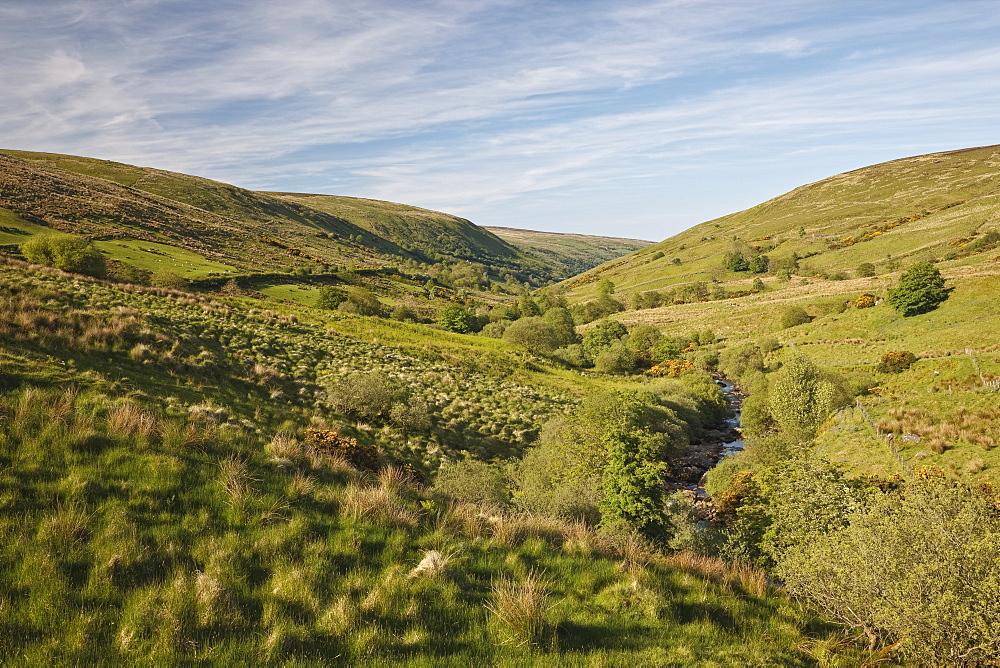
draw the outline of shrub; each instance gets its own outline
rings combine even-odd
[[[438,323],[447,330],[458,333],[467,333],[473,330],[475,317],[464,307],[454,304],[450,304],[443,307],[440,311],[438,317]]]
[[[504,319],[500,319],[486,324],[480,332],[481,335],[493,338],[502,338],[506,330],[512,321]]]
[[[810,322],[811,318],[802,306],[791,306],[784,310],[781,317],[781,327],[785,329]]]
[[[608,348],[628,334],[626,326],[616,320],[605,319],[599,322],[585,333],[583,340],[583,346],[592,357],[596,357],[599,353]]]
[[[355,438],[344,436],[335,430],[324,430],[308,429],[304,445],[316,454],[344,460],[359,470],[366,471],[374,471],[378,469],[380,457],[377,448],[373,445],[359,444]]]
[[[347,298],[346,292],[343,289],[332,286],[324,286],[320,291],[316,306],[322,309],[333,310],[338,308]]]
[[[876,275],[876,268],[874,264],[865,262],[858,265],[856,272],[859,277],[871,277]]]
[[[663,336],[659,329],[650,325],[638,325],[631,330],[628,335],[626,341],[628,347],[636,351],[645,351],[649,350],[655,346]]]
[[[515,345],[526,349],[530,352],[537,354],[545,354],[550,353],[558,347],[558,340],[551,326],[540,317],[532,316],[517,320],[509,324],[503,334],[502,339]]]
[[[837,389],[832,383],[825,379],[817,366],[806,357],[799,355],[789,360],[771,377],[768,400],[771,413],[783,430],[790,431],[814,430],[829,414],[833,409],[837,398]]]
[[[864,632],[871,649],[898,641],[901,657],[916,665],[984,665],[1000,654],[1000,579],[995,565],[1000,558],[1000,521],[987,500],[966,487],[935,476],[922,479],[907,485],[903,494],[885,494],[869,512],[852,514],[847,528],[814,537],[789,551],[778,567],[789,593],[812,604],[827,616]]]
[[[566,308],[560,307],[552,307],[545,312],[543,319],[552,329],[554,335],[559,346],[568,346],[574,344],[579,343],[580,338],[575,329],[575,324],[571,314]]]
[[[559,348],[552,353],[553,357],[575,367],[584,368],[592,365],[592,361],[587,355],[586,351],[581,344],[574,344]]]
[[[21,245],[21,252],[28,261],[53,267],[72,273],[79,273],[103,278],[106,272],[106,265],[103,255],[85,238],[70,234],[44,233],[33,237]]]
[[[433,487],[433,492],[458,501],[473,504],[490,509],[503,509],[510,506],[510,494],[506,475],[502,466],[473,459],[467,459],[442,467],[439,471]]]
[[[398,383],[383,372],[363,373],[358,372],[348,375],[330,384],[328,388],[328,400],[331,406],[340,413],[368,419],[374,419],[387,414],[392,404],[403,399],[405,393]]]
[[[402,322],[418,322],[419,318],[418,314],[411,307],[404,305],[397,305],[392,311],[390,315],[391,319]]]
[[[682,373],[695,369],[694,363],[684,359],[666,359],[646,371],[647,374],[654,377],[679,377]]]
[[[756,274],[765,273],[769,270],[770,261],[767,255],[757,255],[750,260],[748,267],[751,272]]]
[[[594,359],[594,367],[598,372],[605,373],[629,373],[635,370],[636,362],[636,353],[618,340],[609,347],[600,352]]]
[[[864,293],[855,300],[853,306],[858,309],[870,308],[875,306],[877,300],[875,296],[869,293]]]
[[[913,363],[917,361],[917,357],[911,351],[887,351],[873,370],[878,373],[900,373],[908,369]]]
[[[899,285],[888,292],[888,302],[905,317],[921,314],[934,309],[949,296],[944,286],[944,280],[939,270],[932,264],[928,262],[920,262],[915,264],[903,273],[900,278]]]
[[[383,316],[385,313],[384,307],[375,294],[365,288],[357,286],[351,286],[346,292],[345,301],[339,305],[338,309],[344,312],[367,316]]]

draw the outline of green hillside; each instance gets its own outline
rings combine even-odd
[[[633,242],[506,230],[507,240],[446,214],[362,199],[250,192],[198,178],[84,158],[8,152],[0,161],[0,664],[91,664],[687,666],[987,665],[1000,651],[1000,337],[1000,238],[994,206],[998,160],[991,148],[889,162],[808,186],[755,208],[705,224],[554,286],[545,283],[572,264]],[[454,254],[431,253],[437,238]]]
[[[493,266],[516,266],[525,259],[517,249],[486,229],[456,216],[405,205],[369,199],[324,195],[289,193],[267,193],[284,200],[301,204],[348,221],[400,246],[429,258],[473,261]]]
[[[576,275],[603,263],[649,246],[651,242],[633,239],[562,233],[543,232],[505,227],[486,227],[486,229],[524,252],[563,269],[564,274]]]
[[[860,264],[871,263],[879,274],[919,259],[962,258],[997,243],[986,235],[1000,231],[1000,147],[995,146],[919,156],[874,165],[809,184],[744,211],[705,222],[629,256],[605,264],[573,280],[570,295],[587,295],[587,284],[606,276],[623,292],[633,292],[698,281],[731,281],[748,276],[744,273],[727,271],[724,260],[726,253],[739,252],[747,256],[766,254],[775,270],[798,255],[798,273],[805,275],[855,275]]]
[[[0,154],[0,206],[25,220],[57,230],[85,235],[99,239],[123,239],[161,243],[186,249],[209,260],[222,262],[245,271],[278,271],[296,267],[318,268],[328,264],[383,264],[393,253],[406,254],[392,243],[339,218],[274,198],[200,178],[87,158],[9,151]]]

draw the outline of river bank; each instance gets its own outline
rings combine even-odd
[[[738,386],[719,375],[714,379],[727,398],[732,415],[721,428],[708,431],[699,442],[692,443],[684,454],[670,461],[670,473],[664,482],[665,488],[672,491],[688,491],[697,499],[704,499],[707,495],[704,488],[705,476],[724,457],[739,453],[743,448],[741,429],[741,410],[743,395]]]

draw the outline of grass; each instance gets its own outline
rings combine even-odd
[[[109,257],[152,272],[165,271],[175,272],[186,278],[196,279],[215,275],[231,273],[237,271],[235,267],[222,263],[213,261],[191,251],[166,244],[139,240],[116,240],[110,241],[97,241],[93,244]]]
[[[46,231],[46,228],[31,222],[25,220],[14,212],[4,208],[0,208],[0,245],[19,245],[32,236],[31,235]]]
[[[806,185],[749,209],[697,225],[669,239],[603,265],[565,283],[576,300],[592,297],[597,279],[609,277],[623,294],[697,281],[747,280],[744,273],[724,271],[723,255],[733,249],[734,237],[744,244],[744,250],[766,253],[772,260],[799,254],[804,275],[843,272],[852,277],[860,263],[872,262],[880,272],[892,271],[893,260],[909,264],[921,259],[959,255],[975,239],[996,228],[991,221],[1000,205],[995,164],[1000,147],[983,148],[919,156],[867,167]]]
[[[581,540],[581,527],[521,520],[520,529],[498,538],[467,509],[447,511],[466,520],[441,522],[438,514],[424,511],[430,500],[395,470],[387,469],[376,479],[322,461],[270,459],[264,439],[251,430],[148,411],[92,390],[45,391],[28,388],[0,397],[0,456],[3,460],[0,526],[0,625],[5,633],[0,658],[34,663],[155,662],[306,662],[329,661],[424,665],[458,660],[510,664],[531,660],[543,665],[579,661],[642,663],[648,660],[808,664],[794,646],[805,638],[811,621],[766,586],[750,594],[724,566],[651,557],[640,563],[591,534],[587,540],[602,550],[582,556],[564,546]],[[410,573],[427,560],[431,544],[448,554],[447,566],[414,576]],[[137,442],[126,437],[129,425],[151,423],[158,425]],[[197,432],[189,443],[167,439],[168,432]]]

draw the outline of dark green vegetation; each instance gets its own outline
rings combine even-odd
[[[106,262],[107,281],[3,259],[0,280],[0,661],[34,663],[323,663],[413,665],[819,665],[985,663],[999,652],[998,516],[1000,345],[995,330],[1000,253],[992,226],[993,149],[891,162],[817,184],[701,228],[705,241],[671,239],[560,286],[526,290],[559,272],[524,251],[467,259],[467,249],[495,242],[461,219],[371,200],[253,193],[190,177],[65,156],[19,154],[3,177],[0,239],[6,252],[58,267],[51,229],[91,238],[66,247]],[[722,373],[742,389],[743,453],[724,459],[707,477],[708,502],[690,490],[728,435],[729,407],[711,374]],[[949,252],[937,241],[981,215]],[[250,249],[264,228],[275,243],[258,259]],[[447,254],[427,251],[437,225]],[[745,239],[758,222],[771,238]],[[891,258],[867,253],[891,241]],[[315,230],[337,223],[347,236]]]

